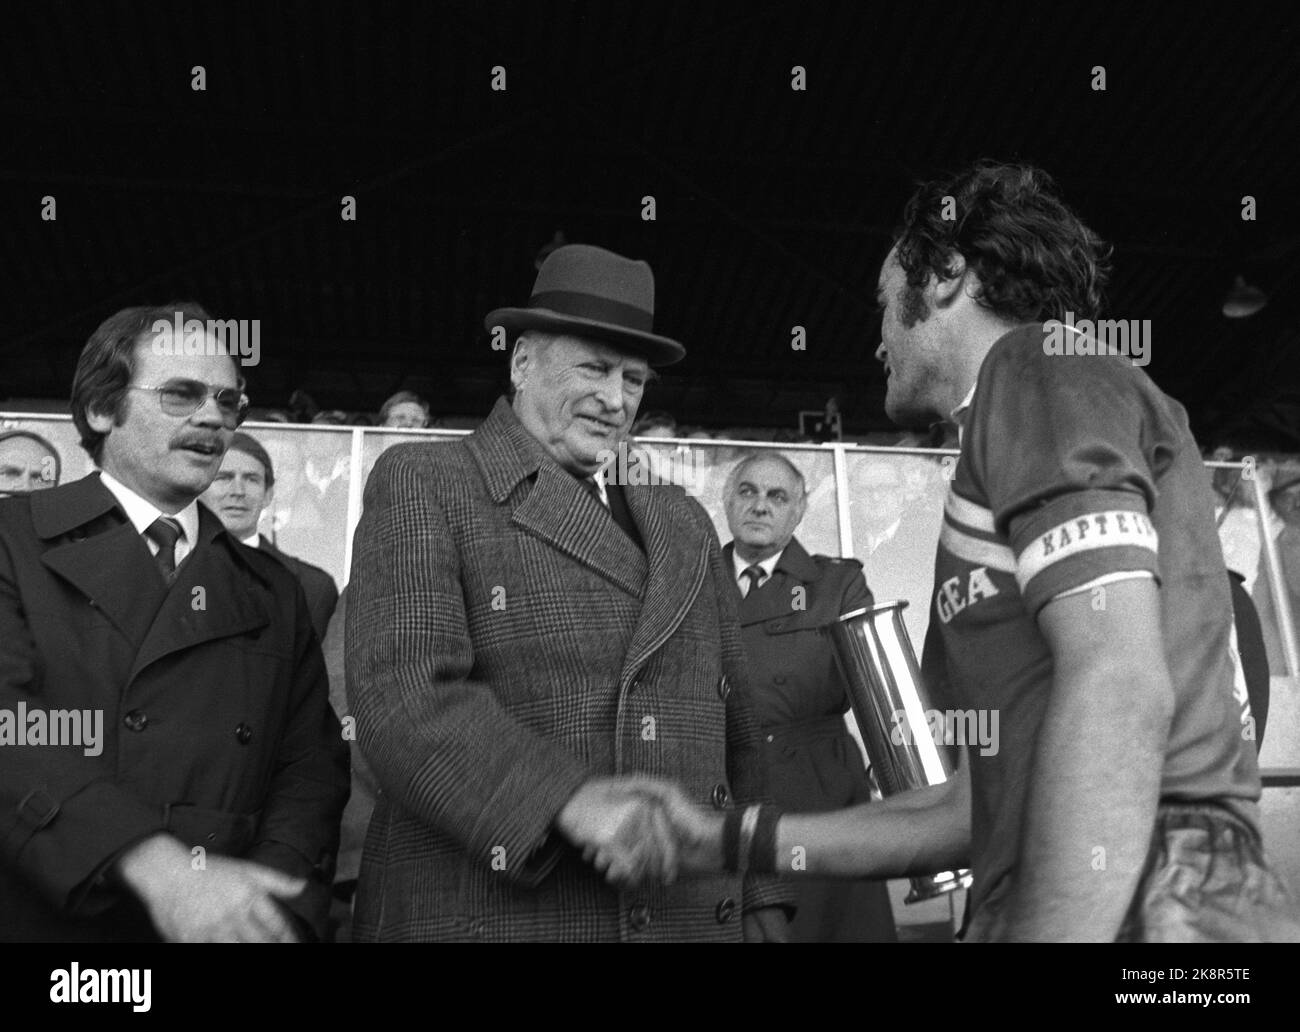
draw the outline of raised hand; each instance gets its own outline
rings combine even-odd
[[[192,869],[190,852],[173,836],[159,834],[136,845],[118,860],[117,871],[122,880],[143,901],[157,930],[167,942],[295,942],[297,937],[275,900],[295,897],[304,890],[306,882],[255,862],[209,855],[202,870]]]

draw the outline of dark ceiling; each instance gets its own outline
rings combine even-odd
[[[1033,161],[1055,174],[1072,204],[1117,248],[1110,314],[1152,320],[1152,376],[1186,405],[1203,440],[1230,434],[1252,445],[1300,448],[1300,328],[1289,301],[1300,281],[1300,8],[1266,16],[1230,5],[1038,5],[1028,14],[1007,5],[674,3],[178,4],[154,7],[125,3],[7,6],[0,67],[0,110],[9,144],[0,159],[5,264],[0,311],[0,398],[66,396],[77,352],[100,319],[124,305],[193,297],[222,317],[261,319],[263,362],[250,376],[256,403],[281,406],[298,386],[328,407],[371,409],[398,386],[419,388],[442,414],[484,415],[503,382],[504,356],[491,350],[482,315],[527,298],[538,250],[556,234],[650,260],[658,279],[658,331],[685,341],[690,357],[668,373],[646,404],[710,426],[785,424],[837,394],[851,432],[885,428],[871,293],[890,230],[914,180],[986,156]],[[1219,306],[1238,272],[1272,299],[1257,317],[1228,321]],[[808,351],[790,350],[793,325],[807,327]],[[357,221],[340,219],[342,195],[357,197]],[[42,196],[57,198],[57,222],[40,220]],[[1242,195],[1256,197],[1258,220],[1241,221]],[[794,64],[807,68],[807,91],[789,88]],[[656,197],[657,221],[641,221],[642,196]],[[507,91],[489,89],[494,65],[506,67]],[[206,92],[191,90],[192,66],[206,69]],[[1106,92],[1090,88],[1095,65],[1106,68]]]

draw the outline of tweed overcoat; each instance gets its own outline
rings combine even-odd
[[[627,486],[624,494],[647,548],[643,554],[577,480],[549,457],[501,398],[483,426],[461,442],[398,445],[384,452],[367,482],[363,516],[356,532],[347,617],[347,690],[359,740],[381,790],[365,843],[356,901],[355,936],[358,940],[603,941],[740,940],[742,910],[791,902],[790,892],[769,878],[717,876],[626,892],[614,891],[551,827],[572,792],[593,776],[644,773],[674,779],[700,804],[720,808],[765,797],[757,726],[746,700],[747,682],[732,589],[713,527],[702,507],[676,486]]]

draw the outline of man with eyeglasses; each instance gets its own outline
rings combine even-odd
[[[211,325],[198,305],[176,304],[119,311],[96,330],[80,355],[71,392],[74,421],[97,470],[83,479],[22,498],[0,500],[0,718],[25,720],[22,744],[0,746],[0,941],[293,941],[314,937],[323,926],[339,819],[348,788],[347,752],[328,702],[323,660],[294,574],[268,555],[241,547],[197,498],[211,483],[248,404],[236,365],[209,334],[205,353],[178,354],[157,344],[150,327],[177,316]]]

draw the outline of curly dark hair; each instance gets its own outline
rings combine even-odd
[[[894,233],[897,258],[912,289],[923,287],[931,274],[942,280],[957,274],[950,258],[957,251],[980,279],[979,303],[1000,317],[1020,322],[1064,319],[1068,311],[1078,318],[1095,319],[1101,314],[1104,290],[1110,274],[1111,248],[1064,203],[1051,176],[1034,166],[982,160],[963,171],[920,185],[906,205],[901,224]]]

